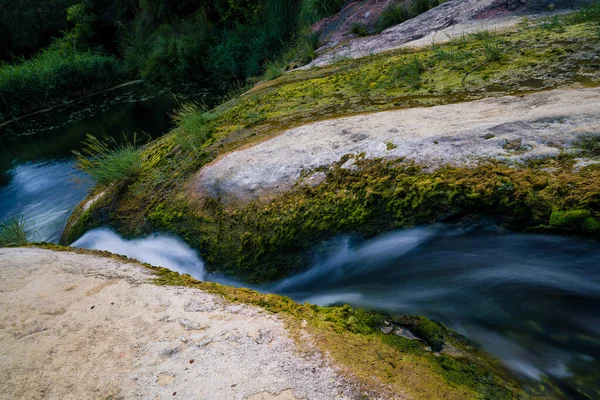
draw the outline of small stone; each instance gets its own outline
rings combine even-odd
[[[187,340],[185,336],[180,336],[179,339],[184,343],[188,342],[187,341]]]
[[[488,133],[481,137],[486,140],[487,140],[491,139],[495,137],[495,135],[491,133]]]
[[[302,328],[306,328],[307,326],[307,322],[306,320],[302,320],[302,323],[301,324]]]
[[[187,330],[198,330],[206,328],[200,325],[202,324],[196,323],[194,322],[188,319],[186,319],[182,318],[178,320],[179,324]]]
[[[427,346],[426,348],[425,346],[425,351],[431,352],[432,350],[433,349],[429,346]]]
[[[193,359],[192,359],[188,361],[190,362],[188,363],[192,364],[196,361]]]
[[[503,147],[506,150],[519,150],[522,146],[522,140],[523,139],[519,138],[507,142]]]

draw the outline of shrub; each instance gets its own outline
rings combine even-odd
[[[439,1],[437,0],[414,0],[411,4],[411,11],[414,17],[428,11],[429,10],[439,5]]]
[[[386,29],[392,26],[402,23],[410,18],[409,14],[405,7],[401,5],[397,5],[392,3],[387,6],[382,12],[377,22],[376,28],[379,33]]]
[[[22,245],[27,243],[29,239],[30,234],[25,228],[25,220],[21,217],[12,217],[0,223],[0,247],[5,246]]]
[[[350,28],[350,32],[358,36],[362,37],[367,36],[370,34],[368,28],[365,24],[357,23],[353,23]]]
[[[58,103],[73,96],[73,94],[85,94],[107,86],[124,79],[127,75],[121,63],[114,57],[105,55],[100,52],[75,52],[62,50],[55,47],[51,47],[32,59],[17,64],[0,66],[0,120],[15,116],[49,104]]]
[[[135,144],[136,140],[135,134],[132,142],[128,142],[125,138],[122,143],[118,143],[115,139],[105,136],[101,139],[87,133],[82,152],[73,151],[76,157],[77,162],[76,164],[77,168],[87,173],[95,179],[100,185],[107,185],[114,182],[124,182],[135,178],[141,171],[142,167],[140,153]]]

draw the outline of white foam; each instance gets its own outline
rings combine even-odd
[[[151,265],[164,267],[182,273],[188,274],[199,280],[204,280],[205,274],[204,263],[198,254],[179,238],[162,234],[154,234],[144,238],[129,240],[124,239],[108,228],[100,228],[88,232],[72,244],[73,247],[102,250],[126,256]]]

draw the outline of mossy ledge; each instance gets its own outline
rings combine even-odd
[[[516,230],[580,234],[600,238],[600,167],[592,165],[574,173],[568,160],[546,160],[543,165],[515,168],[497,163],[470,168],[462,167],[444,167],[429,173],[424,167],[403,160],[365,159],[358,157],[355,164],[359,169],[352,171],[341,167],[346,158],[327,170],[325,180],[316,187],[298,185],[293,191],[278,195],[268,203],[257,201],[241,206],[226,206],[211,198],[196,203],[176,198],[173,202],[164,201],[154,205],[145,213],[144,225],[123,210],[122,200],[107,196],[103,202],[99,201],[81,216],[72,232],[81,232],[94,226],[109,225],[130,236],[153,230],[175,232],[192,246],[199,249],[209,269],[254,282],[272,281],[307,267],[309,249],[320,242],[340,233],[359,233],[366,237],[394,229],[444,221],[456,222],[475,215],[485,214],[495,216],[501,225]]]

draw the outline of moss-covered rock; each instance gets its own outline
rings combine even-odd
[[[258,86],[218,107],[207,117],[183,116],[177,129],[147,146],[142,153],[143,170],[138,179],[125,187],[109,187],[99,201],[79,207],[70,219],[62,243],[70,243],[93,227],[108,225],[128,237],[159,231],[175,232],[201,253],[209,270],[222,272],[254,282],[272,281],[306,266],[306,250],[320,241],[342,232],[355,232],[368,236],[396,228],[458,218],[472,214],[495,214],[507,227],[525,230],[533,229],[574,232],[598,236],[598,170],[588,166],[578,173],[571,172],[572,159],[563,156],[524,168],[493,164],[471,168],[449,167],[430,172],[426,167],[396,160],[357,160],[355,172],[334,166],[320,185],[297,187],[292,192],[276,195],[269,201],[225,205],[218,199],[199,195],[193,190],[191,177],[204,165],[224,153],[309,121],[360,112],[445,103],[480,98],[491,94],[523,92],[573,83],[585,78],[586,85],[600,80],[589,59],[596,50],[595,37],[590,23],[563,25],[557,30],[527,27],[502,34],[475,35],[417,51],[395,51],[357,60],[347,60],[327,67],[289,73],[274,81]],[[394,72],[399,65],[407,65],[419,59],[419,87],[394,80]],[[486,42],[496,41],[504,51],[499,60],[486,62]],[[538,81],[533,87],[529,79],[534,71]]]

